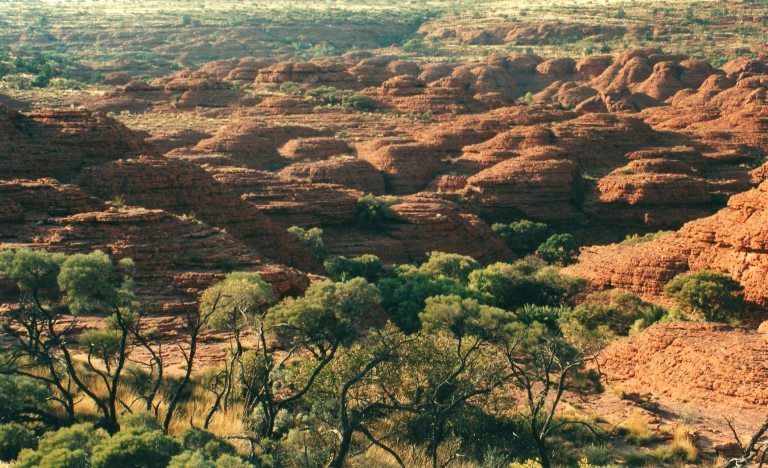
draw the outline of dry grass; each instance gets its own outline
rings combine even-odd
[[[648,424],[642,415],[639,411],[634,411],[627,420],[622,423],[620,427],[625,433],[625,439],[629,442],[639,445],[645,445],[653,441],[655,437]]]

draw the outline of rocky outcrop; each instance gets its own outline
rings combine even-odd
[[[660,236],[652,241],[630,246],[618,244],[585,248],[578,264],[570,268],[571,273],[583,277],[598,288],[618,288],[627,289],[651,298],[661,298],[665,284],[678,274],[688,271],[713,270],[730,275],[744,286],[746,299],[762,306],[768,305],[768,291],[765,280],[768,270],[768,182],[763,182],[758,188],[731,197],[727,206],[712,216],[689,222],[676,232]]]
[[[320,160],[329,158],[335,156],[352,153],[351,147],[343,140],[331,137],[311,137],[291,140],[279,149],[279,153],[284,157],[293,160]]]
[[[338,157],[328,160],[293,164],[278,172],[280,176],[290,179],[301,179],[312,184],[321,183],[329,183],[336,184],[366,193],[371,193],[378,196],[385,192],[385,186],[383,174],[368,162],[354,157],[347,157]]]
[[[199,153],[214,153],[223,155],[227,158],[228,165],[249,167],[255,169],[275,169],[288,163],[278,152],[278,148],[292,139],[300,137],[311,137],[330,134],[329,132],[302,126],[269,126],[259,122],[248,122],[236,121],[221,128],[213,137],[200,141],[192,150]]]
[[[252,205],[243,200],[231,189],[218,182],[204,170],[192,164],[177,160],[142,157],[137,159],[123,160],[87,169],[78,180],[78,184],[90,193],[107,200],[121,197],[123,202],[132,205],[165,210],[178,215],[185,215],[197,218],[212,226],[225,229],[234,237],[265,257],[310,270],[317,267],[310,252],[295,239],[273,223]]]
[[[531,157],[519,157],[506,160],[480,172],[468,178],[464,196],[466,201],[475,205],[488,217],[497,220],[507,220],[523,218],[552,222],[561,222],[573,220],[576,216],[575,198],[580,176],[578,164],[561,154],[554,157],[544,154]]]
[[[738,408],[764,408],[768,401],[768,390],[764,384],[768,376],[768,341],[764,335],[754,331],[718,324],[694,322],[675,322],[655,325],[642,332],[610,344],[599,356],[600,368],[610,384],[618,387],[626,394],[657,395],[678,404]]]
[[[390,209],[382,225],[374,229],[339,227],[332,227],[325,230],[326,247],[331,253],[343,255],[358,255],[366,253],[373,253],[388,263],[406,263],[423,260],[428,252],[437,251],[457,253],[471,256],[481,261],[490,261],[509,258],[508,249],[483,221],[476,216],[462,211],[459,206],[451,202],[424,194],[419,194],[400,198]]]
[[[129,156],[155,152],[141,137],[111,118],[83,110],[39,110],[28,113],[20,113],[0,108],[0,179],[13,179],[18,178],[33,179],[51,177],[65,182],[71,180],[82,168]]]
[[[224,277],[226,270],[234,269],[260,272],[266,281],[270,282],[279,294],[294,293],[306,288],[308,281],[305,276],[286,267],[264,264],[250,249],[223,230],[211,227],[196,220],[170,214],[162,210],[150,210],[142,208],[121,208],[104,211],[83,213],[57,219],[44,235],[37,239],[33,246],[59,252],[74,253],[89,252],[97,249],[105,251],[115,258],[132,258],[135,263],[136,290],[146,311],[173,311],[185,307],[194,307],[199,292]]]
[[[284,178],[269,172],[236,167],[211,167],[207,169],[215,180],[229,189],[241,195],[241,198],[278,225],[287,228],[294,225],[303,226],[323,226],[335,224],[350,224],[354,221],[357,210],[357,200],[363,193],[334,184],[316,183],[309,184],[302,180]]]
[[[395,194],[405,194],[417,192],[426,186],[443,166],[441,155],[430,146],[423,143],[399,140],[383,139],[362,143],[357,145],[358,156],[384,173],[387,192]]]

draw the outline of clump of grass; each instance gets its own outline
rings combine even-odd
[[[656,439],[648,424],[639,412],[633,412],[630,416],[620,427],[623,432],[626,441],[637,445],[644,446]]]
[[[681,426],[676,429],[672,440],[668,444],[658,447],[653,450],[652,454],[659,462],[669,463],[681,461],[684,462],[694,462],[698,459],[699,453],[690,435],[689,431],[685,426]]]

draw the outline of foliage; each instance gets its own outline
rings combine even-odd
[[[91,424],[77,424],[69,427],[46,433],[40,440],[35,450],[25,449],[20,453],[15,466],[20,467],[30,467],[45,466],[51,468],[63,466],[80,467],[88,466],[86,463],[95,447],[108,438],[104,430],[95,430]]]
[[[211,314],[211,326],[220,330],[234,332],[241,330],[249,324],[253,324],[255,317],[259,316],[275,299],[275,295],[270,284],[263,281],[258,273],[234,272],[227,275],[223,281],[207,289],[201,297],[201,309]]]
[[[728,276],[720,273],[705,270],[697,272],[691,272],[679,275],[672,279],[665,288],[665,293],[676,301],[679,307],[692,314],[699,315],[706,321],[726,322],[737,321],[742,317],[745,307],[743,295],[743,288],[740,283]]]
[[[52,419],[51,410],[47,402],[50,392],[46,385],[40,381],[26,376],[10,375],[0,375],[0,395],[4,395],[0,400],[0,423],[17,422],[27,422],[41,420],[48,422]]]
[[[335,283],[328,281],[313,283],[301,298],[286,298],[272,308],[266,318],[268,324],[275,334],[284,339],[290,338],[296,340],[314,342],[321,346],[326,342],[334,343],[346,342],[355,336],[355,330],[360,320],[377,308],[381,300],[379,292],[375,287],[362,278],[355,278],[346,282]]]
[[[508,310],[514,310],[527,304],[558,306],[567,303],[570,299],[584,284],[581,280],[560,275],[554,267],[545,267],[533,261],[521,260],[512,264],[504,263],[495,263],[483,269],[476,270],[469,275],[469,289],[479,294],[486,303]]]
[[[325,250],[324,243],[322,238],[323,234],[323,230],[316,227],[307,229],[297,226],[293,226],[288,229],[288,232],[298,238],[315,256],[318,260],[322,261],[325,257]]]
[[[157,430],[151,431],[123,431],[116,434],[94,447],[91,463],[93,468],[108,468],[118,466],[128,468],[165,468],[169,463],[172,457],[181,451],[181,446],[178,442]]]
[[[11,423],[0,424],[0,461],[7,461],[14,460],[22,449],[31,448],[34,444],[34,432],[22,424],[13,422]]]
[[[306,91],[305,95],[311,100],[322,105],[333,106],[337,106],[350,111],[371,111],[375,109],[375,102],[371,98],[353,90],[348,90],[340,89],[330,86],[320,86]]]
[[[428,260],[420,265],[418,270],[435,278],[446,278],[465,284],[471,272],[479,268],[480,264],[474,259],[470,257],[452,253],[434,252],[428,253]]]
[[[574,237],[570,234],[554,234],[538,247],[536,254],[549,263],[564,266],[575,262],[579,252],[579,246]]]
[[[364,227],[370,229],[378,229],[382,227],[384,222],[391,216],[390,207],[398,200],[393,197],[378,197],[371,194],[366,194],[358,199],[357,204],[357,221]]]
[[[497,233],[508,246],[513,253],[519,257],[533,253],[548,237],[549,229],[547,225],[543,223],[539,223],[528,220],[521,220],[507,224],[496,223],[491,226],[493,231]]]
[[[439,295],[449,295],[468,296],[467,288],[458,281],[444,276],[436,277],[413,266],[403,265],[395,268],[394,276],[380,280],[377,285],[382,295],[382,306],[392,322],[405,332],[411,333],[421,328],[418,315],[423,309],[427,298]]]
[[[613,335],[626,336],[637,321],[642,321],[645,327],[661,319],[665,312],[663,308],[644,301],[636,295],[630,292],[617,291],[613,292],[600,292],[591,294],[569,314],[568,319],[577,321],[588,329],[595,329],[604,325]]]
[[[216,460],[223,455],[232,455],[236,454],[235,447],[228,442],[205,430],[194,427],[190,427],[181,436],[182,445],[184,449],[188,451],[192,450],[196,450],[209,460]]]
[[[349,258],[342,256],[335,256],[325,260],[324,265],[330,277],[336,281],[346,281],[350,279],[359,277],[365,279],[371,283],[377,282],[385,270],[381,261],[376,255],[365,254],[357,257]]]

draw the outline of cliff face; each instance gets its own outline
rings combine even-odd
[[[190,163],[164,158],[141,157],[136,159],[116,161],[84,170],[78,181],[79,185],[89,192],[103,199],[109,200],[119,196],[127,204],[165,210],[176,214],[193,216],[211,225],[227,230],[230,234],[258,251],[265,256],[292,265],[310,270],[318,268],[310,252],[293,237],[272,223],[270,219],[227,187],[218,182],[206,171]]]
[[[34,247],[70,253],[89,252],[96,249],[103,250],[115,258],[132,258],[136,265],[136,288],[145,310],[171,312],[181,307],[194,307],[198,294],[216,281],[222,279],[226,271],[233,268],[261,273],[266,281],[272,283],[277,293],[284,294],[303,290],[309,284],[306,276],[287,267],[264,263],[248,246],[232,237],[225,231],[188,218],[177,216],[162,210],[127,207],[102,211],[82,213],[55,219],[52,226],[32,243]]]
[[[692,322],[679,322],[655,325],[640,333],[614,342],[600,355],[600,367],[611,384],[620,386],[623,392],[641,395],[651,394],[677,402],[688,402],[696,405],[737,408],[764,408],[768,401],[768,391],[763,383],[768,377],[768,334],[719,324]]]
[[[82,168],[124,157],[141,154],[151,154],[154,150],[137,135],[113,119],[83,110],[39,110],[24,114],[8,110],[0,106],[0,179],[24,178],[29,179],[52,177],[62,181],[69,181]]]
[[[652,241],[632,246],[613,245],[585,248],[578,264],[568,269],[573,274],[584,277],[597,287],[612,287],[628,289],[650,297],[660,297],[667,282],[678,274],[690,270],[694,271],[708,269],[720,271],[731,276],[744,286],[747,299],[762,306],[768,305],[768,288],[765,281],[768,270],[768,182],[764,182],[757,188],[730,198],[728,206],[714,215],[687,223],[679,231],[661,236]]]

